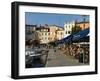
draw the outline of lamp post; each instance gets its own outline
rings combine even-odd
[[[82,15],[83,19],[83,31],[85,29],[85,25],[86,19],[86,15]],[[84,44],[85,46],[85,42],[84,40],[83,51],[83,62],[84,64],[85,56],[85,48]]]
[[[86,15],[82,15],[83,19],[83,23],[84,23],[83,29],[85,29],[85,27]]]

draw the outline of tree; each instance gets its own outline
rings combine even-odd
[[[39,46],[40,44],[40,40],[33,40],[32,42],[33,46]]]
[[[26,35],[26,45],[31,46],[31,45],[35,46],[39,46],[40,42],[41,42],[40,39],[41,35],[40,37],[40,32],[36,31],[33,31],[30,35]]]
[[[81,26],[76,26],[72,28],[72,34],[78,33],[78,32],[82,30],[80,27]]]
[[[49,46],[50,45],[54,47],[58,46],[57,45],[56,41],[51,41],[53,42],[49,42]]]
[[[39,46],[40,44],[40,39],[41,35],[39,31],[35,31],[34,34],[34,36],[32,40],[34,41],[32,41],[33,45],[34,46]]]

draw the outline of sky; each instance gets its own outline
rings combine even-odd
[[[76,21],[77,19],[78,22],[82,22],[83,20],[83,19],[82,15],[76,14],[64,14],[50,13],[43,13],[29,12],[25,12],[25,24],[32,25],[38,25],[38,26],[47,24],[50,25],[56,25],[62,27],[64,27],[64,23],[71,22],[72,21]],[[87,22],[88,20],[89,22],[89,16],[88,15],[85,17]]]

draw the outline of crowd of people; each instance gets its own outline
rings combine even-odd
[[[89,44],[81,44],[77,43],[79,44],[75,43],[77,44],[63,44],[59,46],[58,44],[56,47],[59,48],[57,49],[62,51],[62,53],[67,54],[73,57],[78,60],[79,60],[80,63],[88,63],[89,65]],[[54,46],[47,44],[43,45],[39,44],[38,43],[37,41],[33,42],[32,43],[30,39],[30,41],[26,41],[26,47],[29,46],[29,48],[32,47],[37,46],[39,48],[44,48],[45,47],[47,49],[54,49],[54,52],[58,51],[54,48]]]
[[[72,44],[70,45],[66,45],[60,48],[61,51],[65,54],[67,54],[73,57],[74,57],[74,58],[79,60],[79,62],[84,63],[89,63],[89,46],[82,46],[78,44],[74,45],[76,44]]]

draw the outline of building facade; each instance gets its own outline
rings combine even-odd
[[[64,29],[60,29],[56,30],[56,40],[60,40],[64,38]]]
[[[55,25],[51,25],[49,26],[50,30],[49,40],[50,42],[55,40],[56,38],[56,30],[59,28]]]
[[[26,34],[28,32],[30,32],[35,31],[37,26],[38,25],[25,25]]]
[[[36,32],[37,30],[40,34],[39,39],[40,37],[40,43],[42,44],[50,42],[49,41],[50,29],[46,27],[43,26],[36,29]]]
[[[73,22],[68,22],[64,24],[64,37],[65,37],[69,36],[72,32],[72,28],[75,27],[75,21],[71,21]]]
[[[90,27],[90,23],[88,22],[77,22],[76,25],[78,26],[83,30]]]
[[[47,25],[47,24],[43,26],[40,25],[38,28],[37,25],[26,25],[26,39],[31,39],[29,38],[34,39],[40,40],[41,45],[42,44],[45,44],[56,40],[60,40],[72,34],[72,28],[76,26],[77,28],[77,26],[81,28],[83,30],[90,27],[90,23],[88,22],[83,23],[85,22],[79,22],[71,21],[73,22],[68,22],[64,24],[64,27],[62,27],[54,25]]]
[[[35,39],[36,32],[34,32],[36,29],[37,25],[25,25],[25,39],[27,40],[31,40]]]

